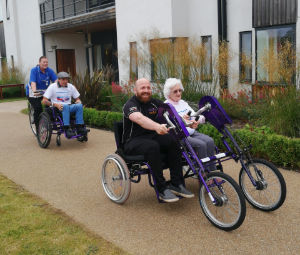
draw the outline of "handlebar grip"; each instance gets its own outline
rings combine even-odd
[[[195,121],[198,121],[200,117],[200,115],[199,115],[195,117]]]
[[[192,110],[188,111],[187,115],[190,116],[191,116],[192,111],[190,111]]]

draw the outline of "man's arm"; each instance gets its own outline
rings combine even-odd
[[[161,135],[167,134],[169,130],[166,126],[165,124],[160,124],[151,120],[151,119],[145,116],[140,112],[134,112],[129,115],[129,118],[131,121],[136,123],[145,129],[150,130],[152,130]]]
[[[52,103],[51,100],[50,102],[48,98],[44,97],[43,96],[42,104],[46,105],[47,106],[51,106],[55,107],[60,110],[64,109],[63,108],[63,105],[58,103]]]
[[[31,88],[32,92],[35,92],[36,90],[36,82],[31,82]]]

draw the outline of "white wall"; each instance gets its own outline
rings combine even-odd
[[[232,58],[229,64],[229,74],[228,85],[229,89],[232,93],[237,91],[242,88],[249,91],[251,89],[251,85],[239,84],[239,52],[240,42],[239,33],[246,31],[252,31],[252,61],[253,65],[252,69],[253,77],[253,82],[255,79],[255,29],[252,28],[252,1],[229,0],[227,3],[227,36],[229,43],[230,51],[232,55]]]
[[[0,0],[0,21],[4,20],[3,19],[3,16],[2,3],[3,0]]]
[[[42,54],[42,41],[40,29],[40,21],[38,0],[9,0],[8,2],[10,14],[10,19],[7,21],[5,11],[3,14],[3,18],[6,46],[7,58],[10,64],[11,56],[13,56],[15,65],[22,69],[22,70],[26,75],[26,81],[28,78],[30,69],[38,63],[38,59]],[[5,2],[7,1],[2,0],[1,4],[2,10],[6,10]]]
[[[79,74],[84,74],[87,68],[86,59],[86,51],[84,47],[85,43],[85,39],[83,34],[61,33],[56,32],[56,33],[52,32],[54,33],[49,33],[45,34],[45,45],[46,55],[48,59],[49,63],[49,67],[50,65],[56,73],[56,59],[55,48],[54,50],[50,47],[53,46],[57,46],[57,49],[74,49],[75,51],[76,69],[76,73]]]
[[[120,83],[129,81],[129,42],[137,41],[138,53],[142,51],[147,51],[148,45],[147,43],[143,43],[143,36],[145,36],[149,39],[157,37],[157,30],[159,33],[159,37],[168,37],[172,36],[172,19],[171,14],[172,10],[171,5],[171,0],[125,0],[116,0],[116,19],[117,31],[119,66],[119,73]],[[150,74],[149,70],[144,70],[139,67],[139,77],[145,76],[149,78]]]
[[[145,48],[149,47],[147,43],[143,43],[141,39],[144,34],[144,38],[151,39],[155,37],[189,37],[199,40],[200,36],[211,35],[213,44],[217,51],[218,33],[217,1],[195,0],[184,1],[182,0],[155,0],[151,1],[145,0],[130,0],[124,1],[120,0],[116,0],[116,16],[119,60],[119,66],[120,82],[126,82],[129,78],[129,42],[137,41],[138,52],[145,54]],[[148,65],[148,70],[143,70],[139,65],[139,78],[144,76],[150,78],[150,68]]]
[[[296,25],[296,52],[299,53],[300,51],[300,27],[299,23],[300,11],[300,7],[298,4],[298,21]],[[297,82],[296,80],[297,86],[297,87],[300,91],[300,79],[298,78]],[[297,58],[298,56],[297,65],[298,65],[300,64],[300,60],[299,57],[300,57],[298,54]],[[299,70],[300,67],[298,66],[297,66],[298,69],[296,70]]]

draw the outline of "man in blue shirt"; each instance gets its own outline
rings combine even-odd
[[[57,77],[55,73],[52,69],[48,67],[48,61],[47,57],[43,56],[42,55],[39,59],[39,64],[35,67],[31,69],[29,84],[30,84],[29,93],[29,97],[28,99],[30,103],[34,109],[34,120],[36,127],[36,131],[38,127],[38,120],[39,116],[42,111],[42,104],[41,106],[42,95],[36,90],[46,90],[50,84],[51,82],[55,82],[57,81]]]

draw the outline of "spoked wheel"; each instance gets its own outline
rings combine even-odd
[[[39,122],[38,133],[37,137],[40,147],[45,148],[48,146],[51,140],[52,130],[52,126],[49,115],[45,112],[43,112],[39,117]]]
[[[128,199],[131,189],[131,183],[129,177],[129,171],[125,162],[119,155],[115,154],[111,154],[105,158],[102,168],[102,177],[101,179],[104,190],[107,196],[114,202],[120,204],[124,203]]]
[[[267,161],[262,159],[253,159],[252,162],[248,162],[246,166],[249,170],[257,185],[255,187],[252,183],[245,170],[242,168],[239,175],[239,180],[240,186],[248,202],[254,207],[263,211],[272,211],[277,209],[284,203],[286,196],[286,184],[284,179],[282,175],[278,169],[274,165]]]
[[[34,109],[30,103],[28,103],[28,110],[29,120],[30,126],[32,131],[35,136],[37,135],[35,122],[34,121]]]
[[[246,206],[245,199],[238,185],[231,177],[224,173],[218,172],[208,173],[205,180],[210,190],[211,194],[217,203],[213,203],[210,198],[204,185],[200,185],[199,198],[200,205],[205,215],[212,224],[221,229],[226,231],[230,231],[238,228],[243,222],[245,218],[246,214]]]

